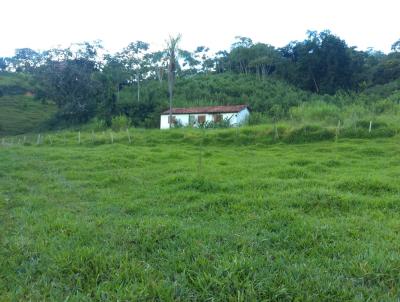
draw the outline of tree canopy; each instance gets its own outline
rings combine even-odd
[[[189,88],[184,96],[194,102],[210,97],[223,102],[223,90],[234,96],[236,92],[245,102],[249,86],[272,80],[286,82],[294,88],[321,95],[334,95],[341,92],[349,93],[363,91],[375,85],[385,85],[400,78],[400,40],[395,41],[392,46],[392,52],[387,54],[371,49],[362,51],[350,46],[342,39],[327,30],[322,32],[308,31],[304,41],[292,41],[280,49],[266,43],[255,43],[248,37],[237,36],[230,49],[213,52],[206,46],[200,45],[192,50],[178,49],[179,37],[170,37],[164,50],[150,51],[150,44],[143,41],[134,41],[118,52],[111,54],[106,52],[99,41],[79,43],[65,49],[57,48],[41,51],[36,51],[29,48],[17,49],[13,57],[0,57],[0,72],[29,74],[34,82],[36,97],[43,100],[52,100],[57,104],[58,110],[57,118],[67,123],[83,123],[97,115],[108,123],[114,115],[125,114],[147,125],[155,125],[154,117],[168,106],[168,94],[172,105],[175,83],[182,81]],[[221,74],[241,76],[252,79],[252,83],[245,81],[247,86],[241,85],[241,91],[235,90],[227,80],[220,84],[225,86],[222,90],[213,85],[207,87],[197,86],[194,78]],[[258,110],[272,110],[271,98],[275,100],[277,106],[285,110],[292,102],[285,99],[280,102],[274,97],[265,95],[263,99],[253,93],[254,104]],[[224,79],[234,79],[227,75]],[[178,85],[176,89],[184,89]]]

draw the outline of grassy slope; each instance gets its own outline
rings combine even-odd
[[[34,131],[50,118],[55,111],[55,106],[52,104],[43,104],[32,97],[19,95],[20,96],[6,96],[0,97],[0,135],[10,135]]]
[[[72,301],[99,300],[215,300],[219,301],[280,300],[336,301],[341,300],[395,300],[400,294],[400,229],[399,182],[400,172],[399,137],[385,139],[326,142],[303,145],[243,146],[197,146],[193,144],[104,145],[98,146],[24,146],[0,148],[0,295],[3,300],[68,300]]]
[[[14,73],[2,72],[4,73],[0,73],[0,91],[3,91],[3,89],[6,93],[9,89],[12,90],[15,88],[20,88],[16,90],[27,91],[31,91],[33,90],[32,79],[30,75],[28,74],[18,73]]]
[[[31,132],[36,130],[54,114],[55,110],[55,106],[51,104],[43,104],[32,97],[23,95],[27,92],[30,92],[34,90],[32,79],[28,74],[16,73],[0,73],[0,136]]]

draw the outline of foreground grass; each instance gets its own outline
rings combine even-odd
[[[397,300],[400,295],[400,218],[399,185],[400,169],[399,137],[379,139],[339,141],[292,145],[280,144],[259,146],[168,144],[151,141],[147,144],[62,145],[16,146],[0,148],[0,300],[59,300],[78,301],[101,300],[196,300],[200,301],[299,300],[327,301],[350,300]]]

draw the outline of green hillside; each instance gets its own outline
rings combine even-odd
[[[198,75],[188,78],[177,78],[173,105],[177,107],[230,104],[250,104],[252,111],[251,123],[271,123],[275,120],[286,121],[299,125],[318,124],[333,127],[337,125],[338,120],[349,125],[359,122],[374,121],[390,124],[398,129],[400,118],[400,80],[395,81],[382,85],[376,85],[358,93],[338,93],[334,95],[322,95],[309,92],[299,89],[281,80],[272,77],[261,80],[252,75],[234,74],[220,74]],[[148,81],[143,83],[141,90],[141,100],[137,102],[137,89],[135,85],[123,87],[115,104],[114,115],[126,115],[135,127],[158,127],[160,112],[168,108],[167,82]],[[43,104],[28,96],[14,95],[0,97],[0,135],[16,134],[37,129],[56,112],[56,106],[51,104]],[[15,76],[0,77],[0,87],[10,87],[15,84],[23,90],[31,87],[27,77],[24,82],[20,74]],[[103,119],[101,108],[97,119]]]
[[[178,107],[235,104],[249,104],[252,110],[252,123],[270,123],[275,120],[300,122],[304,124],[322,123],[334,127],[339,120],[354,124],[359,120],[378,120],[382,122],[399,125],[400,119],[400,80],[394,81],[384,85],[376,85],[359,92],[348,92],[340,91],[334,95],[318,94],[302,90],[276,78],[272,77],[261,80],[254,75],[232,74],[219,74],[199,75],[188,78],[177,79],[174,96],[173,106]],[[116,115],[127,115],[135,126],[142,127],[158,127],[160,112],[168,108],[167,82],[162,83],[151,81],[144,84],[141,89],[141,101],[137,101],[137,86],[126,86],[120,92],[115,111]]]
[[[0,97],[6,95],[19,95],[24,94],[28,92],[32,92],[34,89],[34,85],[32,77],[28,74],[24,73],[8,73],[4,72],[0,74]]]
[[[0,135],[10,135],[36,131],[41,127],[44,127],[45,122],[49,120],[54,113],[56,108],[53,104],[44,104],[35,99],[31,96],[15,95],[11,96],[6,96],[0,97]]]

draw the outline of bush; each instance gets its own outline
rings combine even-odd
[[[259,112],[252,112],[248,117],[246,122],[249,126],[250,125],[267,124],[270,120],[270,118],[266,114]]]
[[[106,126],[107,126],[105,121],[100,119],[97,119],[97,117],[94,121],[94,126],[95,130],[102,130],[106,128]]]
[[[388,99],[384,99],[374,103],[373,108],[373,110],[375,114],[390,113],[396,114],[398,110],[397,105],[392,101]]]
[[[119,131],[123,129],[126,129],[130,127],[131,123],[127,116],[123,115],[121,115],[112,118],[112,124],[111,128],[115,131]]]
[[[292,118],[298,121],[311,121],[313,122],[324,121],[331,124],[335,124],[339,120],[341,115],[340,110],[336,105],[330,104],[320,101],[315,101],[317,102],[304,103],[300,106],[291,108],[290,111]]]
[[[357,127],[357,123],[361,120],[365,120],[372,119],[371,113],[369,111],[366,107],[358,104],[352,104],[354,105],[347,106],[343,109],[345,109],[343,114],[344,116],[344,120],[343,125],[350,128],[351,127]]]
[[[224,119],[219,122],[207,121],[205,123],[201,124],[199,124],[199,128],[227,128],[231,127],[230,120],[228,119]]]

